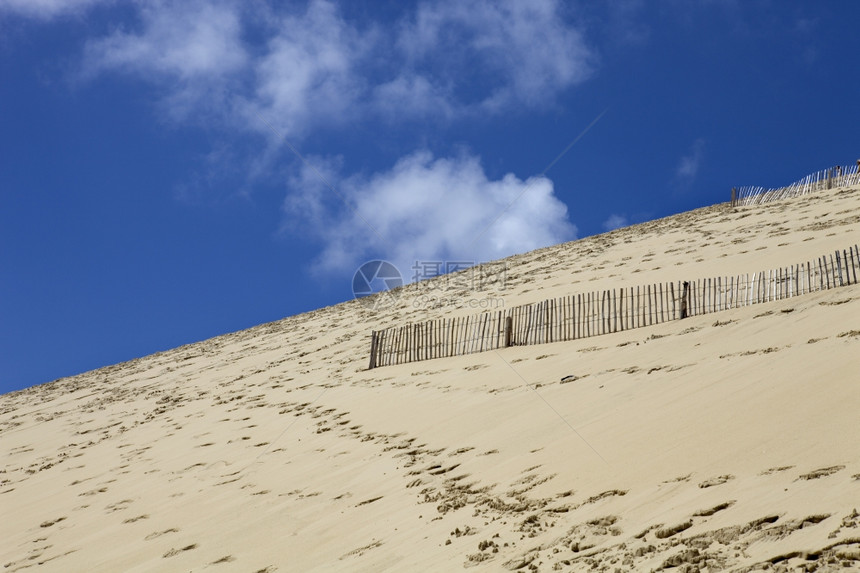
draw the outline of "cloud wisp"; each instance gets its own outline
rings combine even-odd
[[[685,188],[690,186],[696,178],[703,160],[705,141],[699,137],[693,144],[688,154],[681,158],[675,172],[675,181],[680,187]]]
[[[235,128],[245,126],[264,134],[269,130],[254,118],[261,114],[289,138],[301,137],[320,125],[341,127],[363,120],[403,121],[446,120],[550,106],[561,92],[586,80],[595,68],[596,57],[581,29],[564,17],[561,3],[556,0],[539,0],[526,4],[516,1],[460,3],[456,2],[422,3],[393,22],[361,24],[348,20],[338,4],[329,0],[311,0],[302,10],[269,8],[263,23],[242,4],[228,0],[190,0],[186,2],[159,1],[136,4],[137,21],[130,31],[124,26],[106,36],[90,39],[84,49],[83,74],[86,78],[108,73],[131,74],[158,87],[169,116],[187,120],[196,108],[205,110],[210,120],[215,110]],[[392,25],[397,32],[393,36],[379,31]],[[81,10],[97,1],[78,0]]]
[[[586,80],[592,73],[596,58],[594,51],[586,44],[583,31],[562,19],[562,6],[555,0],[537,0],[527,3],[511,0],[491,2],[486,0],[464,3],[453,0],[420,4],[413,18],[404,24],[398,39],[398,46],[406,56],[410,69],[428,85],[436,86],[434,92],[454,93],[457,105],[490,113],[505,111],[514,106],[537,107],[552,103],[559,92]],[[452,89],[455,74],[459,77],[477,76],[481,86],[468,82],[465,90]]]
[[[603,230],[607,232],[628,226],[629,223],[626,215],[613,213],[603,222],[602,226]]]
[[[0,16],[3,12],[23,17],[32,18],[45,21],[64,16],[79,16],[99,4],[111,4],[115,0],[0,0]]]
[[[118,30],[104,37],[89,40],[85,45],[81,74],[85,80],[104,74],[113,73],[128,75],[157,85],[161,99],[157,104],[168,117],[180,121],[229,116],[233,90],[239,88],[235,77],[243,72],[250,60],[242,38],[242,23],[239,11],[232,4],[194,0],[184,3],[156,2],[139,6],[139,22],[136,31]]]

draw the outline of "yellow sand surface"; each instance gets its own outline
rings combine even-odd
[[[468,300],[493,298],[508,307],[565,295],[663,282],[745,274],[800,263],[860,242],[860,188],[854,187],[758,206],[715,206],[508,258],[505,281],[489,290],[447,289],[451,276],[399,289],[396,304],[375,312],[353,301],[0,396],[0,565],[3,571],[226,571],[547,571],[842,571],[860,568],[860,287],[853,285],[783,300],[575,341],[521,347],[367,370],[371,329],[473,313]],[[442,304],[430,309],[415,302],[430,289]]]

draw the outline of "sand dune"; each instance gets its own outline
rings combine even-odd
[[[373,313],[355,300],[0,397],[0,449],[4,460],[0,483],[0,560],[4,571],[449,571],[453,570],[590,571],[841,571],[860,567],[860,288],[854,286],[577,341],[523,347],[367,370],[370,330],[417,320],[474,313],[454,302],[496,296],[509,306],[590,290],[751,272],[804,261],[860,241],[860,188],[854,187],[749,208],[710,207],[509,258],[505,289],[442,291],[446,280],[404,287],[395,306]],[[414,299],[431,288],[449,301],[440,308],[415,308]]]

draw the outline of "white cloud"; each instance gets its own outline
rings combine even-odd
[[[681,159],[675,173],[676,180],[679,184],[688,185],[692,183],[698,173],[703,157],[705,141],[700,138],[695,141],[689,153],[683,157]]]
[[[365,89],[364,80],[356,68],[374,44],[374,33],[363,35],[343,19],[336,5],[325,0],[312,0],[304,14],[286,16],[278,22],[275,35],[269,40],[265,54],[254,63],[255,83],[253,94],[244,104],[243,112],[252,123],[260,124],[256,116],[261,115],[282,134],[288,137],[301,133],[314,123],[337,123],[348,119]]]
[[[624,47],[636,47],[647,43],[650,38],[652,31],[643,14],[649,7],[645,5],[644,0],[616,0],[607,4],[609,32],[612,41]]]
[[[241,27],[238,14],[231,4],[200,1],[173,3],[159,1],[142,6],[140,10],[142,29],[140,33],[116,32],[105,38],[87,44],[87,63],[95,71],[110,69],[122,72],[146,74],[158,73],[172,76],[182,81],[223,76],[241,68],[246,63],[246,55],[240,40]]]
[[[89,41],[85,47],[84,77],[111,72],[132,74],[159,87],[163,109],[176,120],[219,117],[233,128],[268,133],[271,128],[294,141],[318,126],[340,126],[377,117],[396,123],[402,120],[448,120],[474,114],[482,115],[551,104],[560,92],[588,78],[596,59],[580,30],[565,19],[559,0],[454,2],[422,3],[397,24],[394,38],[381,32],[382,22],[360,26],[344,17],[337,3],[330,0],[311,0],[302,8],[275,8],[264,1],[262,17],[236,0],[154,0],[134,4],[138,20],[130,29],[121,27],[109,35]],[[81,7],[98,0],[77,0]]]
[[[289,178],[289,187],[294,191],[285,198],[283,208],[287,217],[282,226],[283,232],[288,230],[304,234],[318,235],[321,229],[327,229],[336,214],[348,206],[347,199],[335,185],[339,184],[341,170],[343,162],[342,157],[333,157],[327,158],[310,156],[306,158],[298,172]],[[322,233],[327,234],[327,230]]]
[[[249,60],[241,39],[241,21],[236,7],[228,2],[211,2],[195,0],[178,3],[159,1],[151,2],[140,6],[141,29],[136,32],[117,31],[106,37],[88,42],[85,49],[84,74],[90,76],[107,71],[136,75],[148,80],[163,83],[167,110],[172,115],[185,118],[193,111],[216,109],[220,113],[224,113],[225,88],[231,75],[241,70]]]
[[[332,272],[350,272],[366,258],[381,256],[393,262],[404,272],[417,260],[488,261],[573,239],[577,229],[568,220],[567,208],[554,194],[552,181],[544,177],[534,177],[523,181],[511,173],[495,181],[487,177],[477,157],[468,155],[450,158],[435,158],[429,152],[421,151],[402,158],[390,170],[367,177],[352,177],[340,181],[329,179],[347,199],[350,208],[341,208],[336,215],[318,207],[319,201],[332,199],[332,192],[308,173],[303,174],[302,185],[288,201],[286,209],[292,217],[304,215],[299,206],[318,222],[314,227],[325,248],[317,262],[318,270]],[[327,220],[318,219],[326,211]]]
[[[436,120],[453,118],[458,112],[451,98],[450,91],[434,85],[426,78],[420,75],[405,73],[386,83],[376,86],[373,96],[378,113],[387,119],[393,121],[404,118],[423,118],[432,117]]]
[[[459,97],[459,104],[477,103],[484,110],[496,112],[518,105],[537,106],[552,102],[558,92],[583,81],[591,74],[595,58],[582,33],[563,19],[559,2],[555,0],[537,0],[522,2],[517,0],[460,2],[456,0],[420,4],[414,19],[403,27],[398,43],[412,65],[434,85],[446,84],[450,71],[457,72],[467,85]]]
[[[175,119],[188,119],[193,115],[217,115],[234,129],[258,131],[270,135],[270,125],[282,136],[295,138],[304,134],[312,125],[341,123],[360,109],[358,105],[366,88],[358,67],[375,43],[373,32],[361,34],[341,17],[337,5],[327,0],[311,0],[304,11],[281,16],[268,14],[268,20],[262,28],[264,38],[255,45],[247,41],[241,4],[229,0],[156,0],[139,6],[140,27],[132,32],[121,30],[86,44],[83,76],[90,77],[109,71],[136,75],[161,87],[163,109]]]
[[[113,0],[0,0],[0,13],[6,12],[21,16],[46,20],[61,16],[78,15],[98,4],[105,4],[113,2]]]
[[[602,224],[603,229],[608,232],[616,229],[628,226],[628,220],[626,216],[622,214],[611,214]]]

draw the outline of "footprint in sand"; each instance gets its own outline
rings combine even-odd
[[[149,515],[145,514],[138,516],[124,520],[123,523],[126,524],[130,523],[134,523],[140,520],[147,519],[149,518]]]
[[[684,522],[670,527],[657,529],[654,534],[656,538],[661,539],[671,537],[693,526],[692,520],[688,520]]]
[[[790,466],[783,466],[773,467],[763,471],[759,475],[763,476],[781,472],[791,469],[795,466],[792,465]]]
[[[806,480],[810,480],[828,476],[833,474],[845,468],[845,466],[843,465],[830,466],[832,467],[821,468],[808,473],[800,475],[798,479]]]
[[[60,517],[58,518],[53,520],[49,520],[44,522],[40,524],[40,527],[45,528],[50,527],[68,518],[64,517]]]
[[[166,530],[158,532],[154,532],[146,536],[145,539],[147,541],[151,540],[166,534],[179,532],[179,528],[171,528]]]
[[[95,489],[79,494],[79,496],[90,496],[95,495],[99,493],[103,493],[107,491],[108,487],[100,487],[102,488]]]
[[[167,558],[172,557],[186,551],[193,550],[199,546],[195,543],[184,547],[180,549],[171,549],[164,553],[162,557]]]
[[[708,479],[698,484],[698,487],[703,489],[715,486],[721,485],[734,478],[734,475],[727,474]]]
[[[692,514],[694,518],[695,517],[708,517],[713,515],[718,512],[728,508],[735,504],[735,500],[731,500],[726,502],[721,503],[708,509],[700,510]]]

